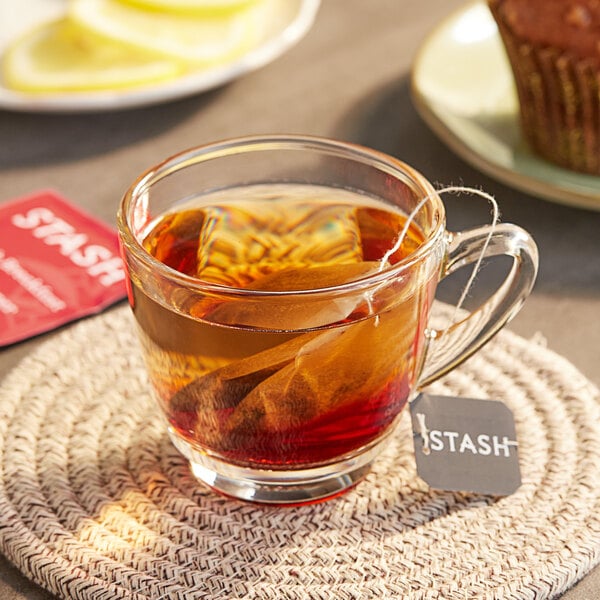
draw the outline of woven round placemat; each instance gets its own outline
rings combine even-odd
[[[516,416],[523,484],[515,494],[504,498],[430,490],[416,475],[407,414],[368,478],[344,496],[318,505],[290,508],[265,507],[220,497],[194,480],[185,461],[169,443],[161,418],[150,396],[128,308],[121,307],[75,325],[45,341],[2,382],[0,389],[0,549],[24,574],[62,599],[226,599],[501,598],[545,598],[557,596],[598,563],[600,552],[600,414],[597,391],[570,363],[538,344],[505,331],[461,367],[432,387],[436,393],[502,399]]]

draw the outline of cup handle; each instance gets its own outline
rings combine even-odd
[[[513,263],[510,271],[502,285],[485,302],[466,317],[443,330],[428,328],[426,332],[426,346],[425,359],[418,382],[418,388],[424,387],[453,369],[475,352],[488,341],[511,319],[515,316],[532,289],[537,274],[538,262],[538,251],[535,243],[529,234],[520,227],[510,224],[495,225],[486,248],[485,243],[489,236],[491,225],[456,233],[448,233],[448,241],[445,263],[442,270],[441,278],[448,276],[463,266],[477,261],[485,246],[484,258],[502,255],[513,257]]]

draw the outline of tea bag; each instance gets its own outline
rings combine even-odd
[[[408,302],[398,305],[381,315],[348,325],[303,333],[288,341],[213,371],[182,388],[171,400],[172,410],[195,412],[197,416],[196,427],[205,442],[216,448],[233,448],[256,443],[256,437],[289,430],[344,404],[380,393],[390,383],[414,372],[413,349],[420,300],[412,297]]]
[[[289,268],[302,268],[340,264],[357,263],[362,261],[362,251],[355,206],[319,203],[316,199],[306,199],[302,201],[263,201],[255,200],[250,203],[240,202],[204,208],[205,218],[199,235],[197,276],[202,280],[234,287],[246,287],[263,276]]]
[[[405,303],[381,315],[377,323],[373,318],[345,327],[324,331],[301,347],[294,360],[282,366],[252,389],[235,408],[225,424],[225,439],[248,439],[252,435],[263,435],[287,430],[299,426],[332,410],[360,398],[367,398],[380,392],[392,381],[413,375],[415,366],[413,362],[416,337],[419,301]]]

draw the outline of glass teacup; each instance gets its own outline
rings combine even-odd
[[[190,460],[194,476],[227,495],[258,502],[284,504],[316,501],[344,492],[364,476],[396,424],[403,409],[419,389],[451,369],[488,341],[518,310],[533,286],[537,268],[537,250],[530,236],[519,227],[506,224],[455,233],[446,232],[444,206],[432,185],[411,167],[391,157],[360,146],[318,138],[297,136],[268,136],[236,139],[195,148],[177,155],[144,173],[125,194],[119,213],[119,233],[130,279],[129,296],[151,382],[175,446]],[[463,320],[440,332],[430,327],[429,316],[438,281],[461,266],[481,256],[509,255],[514,265],[496,293]]]

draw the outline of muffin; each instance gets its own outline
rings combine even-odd
[[[519,100],[521,123],[524,136],[534,152],[548,160],[565,168],[600,176],[600,0],[487,0],[498,27],[513,71]]]

